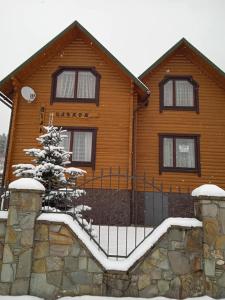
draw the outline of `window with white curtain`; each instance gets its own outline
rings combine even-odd
[[[71,101],[88,102],[93,102],[98,103],[99,93],[99,86],[100,76],[94,69],[82,68],[69,68],[67,69],[61,69],[54,74],[53,75],[53,81],[54,93],[52,99],[53,102]]]
[[[56,93],[56,97],[61,98],[72,98],[74,97],[75,79],[75,72],[71,71],[65,71],[63,72],[57,76]]]
[[[92,132],[79,131],[75,131],[73,134],[73,140],[72,159],[73,161],[84,162],[91,162],[92,148]]]
[[[96,77],[89,71],[79,71],[78,76],[77,96],[79,98],[95,98],[96,79]]]
[[[190,77],[184,78],[186,77],[171,77],[164,79],[160,84],[160,93],[161,109],[177,109],[177,108],[181,110],[183,109],[196,110],[198,109],[197,100],[198,102],[198,86],[196,82]]]
[[[160,164],[163,170],[177,169],[188,170],[197,170],[198,166],[198,156],[197,154],[199,150],[198,147],[198,136],[180,136],[164,135],[160,135],[161,142],[160,143],[160,149],[162,161],[161,160]]]
[[[97,129],[95,128],[89,128],[69,127],[63,129],[67,130],[61,135],[63,135],[63,139],[60,146],[63,147],[66,151],[71,152],[71,158],[70,156],[71,163],[72,165],[77,166],[89,166],[93,168],[95,167],[96,144],[96,137]]]
[[[71,137],[71,133],[70,131],[66,131],[62,133],[62,138],[63,136],[62,143],[61,141],[60,146],[64,148],[66,151],[70,152],[70,145]]]

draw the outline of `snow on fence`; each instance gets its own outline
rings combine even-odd
[[[55,191],[49,189],[45,195],[42,211],[49,213],[65,213],[72,216],[88,234],[101,251],[108,257],[116,259],[120,259],[128,257],[149,235],[151,231],[169,217],[194,217],[193,201],[188,187],[180,187],[164,186],[152,178],[148,179],[145,173],[141,176],[129,176],[127,171],[122,172],[119,168],[113,171],[110,167],[109,171],[92,172],[91,175],[88,174],[77,181],[77,189],[66,188]],[[0,188],[0,196],[3,195],[3,200],[1,203],[1,210],[6,210],[8,207],[8,202],[9,194],[6,188]],[[137,189],[132,193],[131,187],[132,183]],[[78,192],[83,188],[87,192],[84,194]]]

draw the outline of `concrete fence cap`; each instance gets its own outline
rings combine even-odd
[[[225,197],[225,190],[224,190],[216,185],[212,184],[204,184],[197,188],[192,191],[192,196],[197,197],[205,196],[210,197]]]
[[[45,187],[38,181],[34,179],[30,178],[22,178],[17,180],[16,180],[10,183],[9,185],[9,189],[12,190],[28,190],[41,191],[45,191]]]

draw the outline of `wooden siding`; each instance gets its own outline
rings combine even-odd
[[[10,165],[21,163],[30,163],[32,159],[24,155],[23,149],[37,147],[36,137],[40,134],[40,110],[43,106],[45,110],[44,116],[44,124],[48,124],[49,113],[61,112],[90,112],[95,117],[86,119],[64,118],[54,117],[54,125],[59,126],[94,127],[98,128],[97,135],[96,160],[96,173],[100,172],[101,168],[119,168],[131,171],[132,118],[133,110],[133,86],[131,80],[121,74],[115,66],[110,62],[106,58],[96,47],[94,48],[91,43],[80,35],[62,49],[59,53],[46,63],[45,63],[35,72],[21,83],[21,87],[27,85],[33,88],[37,94],[37,98],[33,103],[29,104],[19,95],[16,117],[14,122],[13,147],[11,146]],[[52,78],[51,76],[59,66],[87,66],[95,67],[101,76],[99,106],[88,103],[58,103],[50,104]],[[10,169],[8,181],[13,179],[12,171]],[[92,172],[91,168],[86,168],[88,172]]]
[[[196,61],[191,60],[191,55],[189,56],[181,49],[166,60],[143,79],[143,82],[150,88],[151,92],[150,103],[148,107],[140,110],[138,114],[137,143],[137,174],[143,174],[144,170],[149,178],[155,177],[156,183],[162,182],[169,189],[169,185],[185,187],[189,186],[193,188],[205,183],[213,183],[225,188],[225,94],[225,90],[220,87],[209,73],[206,73],[204,68],[199,66]],[[163,172],[160,176],[159,171],[159,139],[158,134],[167,133],[200,134],[200,154],[201,176],[193,173],[173,172]],[[159,89],[159,82],[163,79],[165,75],[191,75],[195,81],[199,84],[199,114],[192,111],[164,111],[160,114]]]

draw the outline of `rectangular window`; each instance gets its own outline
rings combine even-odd
[[[200,172],[199,163],[199,135],[180,135],[164,134],[160,134],[160,172],[165,171],[179,171],[196,172]]]
[[[75,131],[73,134],[73,147],[72,160],[75,161],[91,162],[92,146],[92,137],[93,133],[91,132],[79,131]]]
[[[91,166],[89,167],[95,168],[96,146],[96,137],[97,129],[95,128],[63,128],[67,130],[67,132],[63,134],[65,137],[63,143],[62,141],[62,146],[68,151],[72,153],[71,156],[71,165],[76,166]]]

